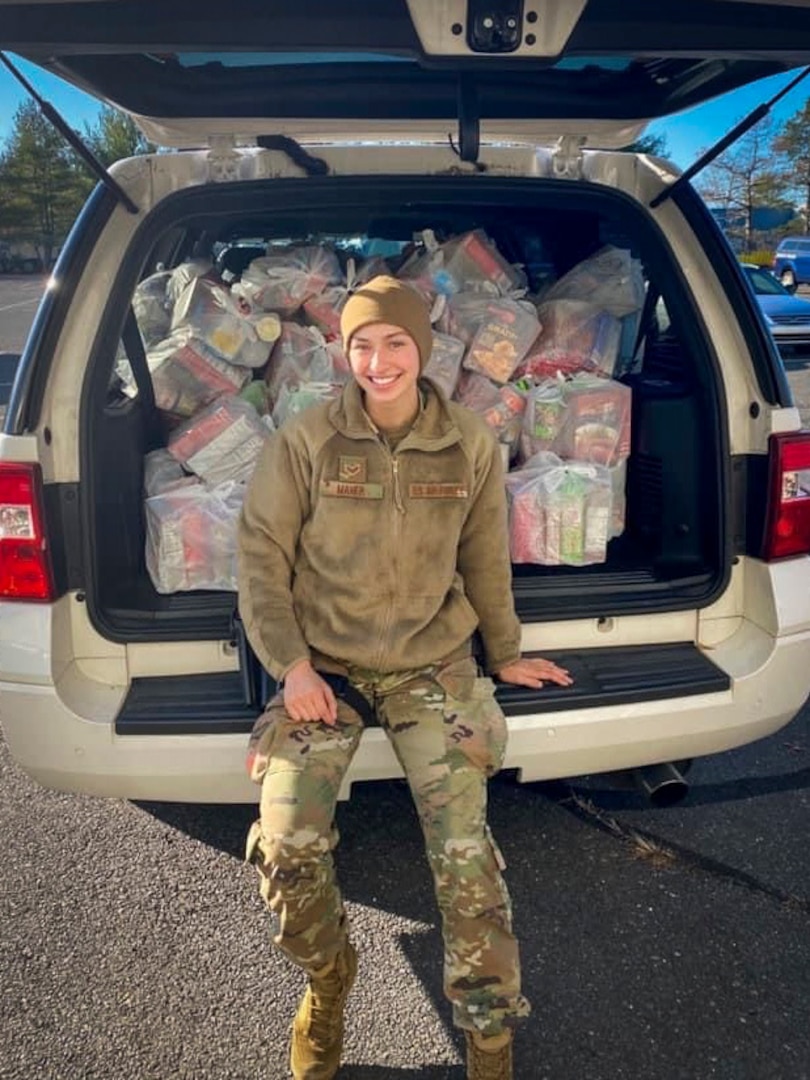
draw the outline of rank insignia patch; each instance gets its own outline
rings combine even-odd
[[[340,456],[338,478],[340,482],[347,483],[365,483],[367,478],[367,463],[366,458],[362,457]]]

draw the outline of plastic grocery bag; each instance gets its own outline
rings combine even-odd
[[[173,457],[212,487],[227,481],[247,481],[254,468],[259,454],[270,431],[253,406],[241,396],[228,395],[219,398],[170,434],[168,448]]]
[[[457,292],[470,285],[484,282],[494,285],[504,296],[518,290],[524,290],[527,286],[527,279],[519,268],[505,259],[489,236],[480,228],[448,240],[442,247],[446,271],[458,284]]]
[[[582,374],[561,384],[566,408],[564,424],[552,446],[553,450],[565,459],[590,462],[610,467],[627,458],[630,452],[632,391],[629,387],[619,382],[594,375]]]
[[[609,471],[604,467],[576,462],[566,462],[542,468],[534,467],[509,474],[507,488],[510,494],[509,501],[510,552],[513,563],[579,566],[604,562],[606,558],[612,503],[612,492]]]
[[[609,468],[612,492],[612,507],[609,528],[609,540],[622,535],[625,529],[626,507],[626,485],[627,459],[623,459]]]
[[[144,456],[144,478],[143,482],[144,492],[146,498],[173,490],[179,487],[189,486],[198,482],[197,478],[188,474],[166,448],[160,448],[150,452]]]
[[[332,399],[340,393],[341,388],[340,384],[323,382],[309,382],[291,386],[286,384],[282,385],[272,413],[273,423],[279,428],[288,419],[323,401]]]
[[[377,256],[364,260],[359,266],[354,259],[349,257],[345,277],[339,284],[329,285],[320,292],[306,299],[303,303],[303,311],[308,321],[321,330],[328,339],[340,339],[340,318],[342,310],[348,298],[353,292],[376,276],[389,273],[388,267],[384,259]]]
[[[195,278],[182,292],[173,308],[172,329],[189,328],[197,338],[205,342],[209,349],[222,360],[245,367],[261,368],[267,363],[273,344],[281,333],[281,324],[277,314],[250,315],[247,308],[243,313],[236,297],[232,297],[227,288],[206,278]]]
[[[238,520],[244,497],[244,485],[232,481],[211,489],[199,483],[145,499],[146,531],[146,566],[155,589],[162,594],[199,589],[236,591],[236,553]]]
[[[147,362],[151,374],[156,404],[160,410],[181,417],[189,417],[221,395],[238,391],[250,381],[252,373],[250,368],[234,365],[222,359],[202,340],[196,336],[192,327],[187,326],[178,329],[147,352]]]
[[[262,419],[263,423],[268,424],[268,430],[273,430],[273,425],[271,417],[272,407],[272,402],[266,382],[259,378],[251,381],[241,390],[239,396],[251,404]]]
[[[485,303],[494,296],[489,292],[463,291],[453,296],[443,306],[436,325],[436,330],[463,342],[465,347],[469,345],[477,329],[486,316]]]
[[[172,270],[167,288],[169,302],[173,307],[181,294],[194,279],[212,273],[213,265],[210,260],[202,258],[193,258],[180,264]]]
[[[640,262],[632,257],[629,250],[610,245],[606,245],[591,256],[577,264],[555,283],[542,296],[542,302],[562,299],[586,301],[618,317],[626,315],[640,309],[644,302],[644,280]]]
[[[501,399],[498,386],[484,376],[474,372],[462,370],[454,396],[456,400],[478,414],[483,416],[490,408],[497,407]]]
[[[506,297],[496,297],[489,294],[466,291],[451,297],[439,322],[439,330],[464,342],[468,347],[463,363],[464,368],[476,371],[500,383],[507,382],[538,336],[541,326],[533,305],[526,301],[516,301]]]
[[[497,385],[485,377],[473,372],[463,371],[455,393],[455,400],[480,415],[491,428],[504,448],[504,461],[506,465],[517,447],[521,428],[522,416],[526,406],[526,389],[516,384]]]
[[[140,281],[133,294],[132,306],[145,346],[149,348],[170,334],[174,308],[178,298],[183,291],[194,279],[211,271],[211,263],[205,260],[194,260],[181,264],[172,270],[159,270]]]
[[[335,381],[343,383],[349,378],[351,371],[349,362],[344,352],[341,340],[336,339],[326,341],[325,348],[331,367]]]
[[[328,337],[336,338],[340,336],[340,319],[342,310],[348,298],[349,293],[345,285],[336,285],[327,288],[317,295],[309,298],[303,304],[303,311],[307,320],[319,329],[322,333]]]
[[[429,300],[438,294],[448,296],[481,286],[489,286],[496,294],[505,295],[526,287],[526,279],[520,270],[504,259],[496,246],[483,230],[478,229],[452,238],[439,245],[431,230],[423,230],[422,237],[424,248],[416,252],[400,269],[398,277],[411,283]]]
[[[509,448],[509,457],[517,447],[522,425],[522,419],[526,406],[526,393],[511,383],[498,388],[498,401],[484,411],[483,418],[493,430],[499,442]]]
[[[558,379],[547,379],[532,387],[527,394],[519,441],[520,457],[525,462],[539,452],[551,450],[557,443],[564,426],[567,407],[564,392],[564,384]]]
[[[297,312],[305,301],[320,294],[328,287],[341,284],[343,276],[336,253],[323,245],[310,245],[273,252],[252,261],[232,288],[233,293],[246,299],[252,307],[275,312],[285,318]]]
[[[448,398],[452,397],[457,387],[465,346],[463,342],[448,335],[437,332],[433,334],[433,345],[430,357],[424,369],[424,374],[440,387]]]
[[[483,317],[477,327],[468,347],[463,363],[464,367],[481,373],[498,383],[507,383],[537,337],[542,326],[531,304],[518,302],[505,298],[486,300],[483,306]]]
[[[160,271],[145,278],[136,286],[133,296],[132,306],[144,344],[148,348],[165,338],[170,332],[173,302],[167,290],[173,274],[169,271]]]
[[[516,372],[516,376],[540,379],[560,373],[566,374],[582,371],[599,372],[607,376],[613,375],[617,357],[622,327],[619,318],[587,301],[560,299],[541,302],[537,310],[543,328]]]
[[[273,349],[265,377],[274,405],[278,399],[282,386],[292,387],[311,382],[328,383],[345,381],[339,359],[343,351],[330,349],[322,333],[315,327],[307,327],[291,322],[283,322],[280,336]]]

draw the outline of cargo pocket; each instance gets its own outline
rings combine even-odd
[[[495,911],[500,910],[500,920],[504,929],[511,933],[512,928],[513,914],[510,895],[502,875],[506,868],[507,864],[499,846],[494,838],[489,825],[485,823],[484,827],[486,839],[490,848],[497,872],[496,879],[493,883],[501,902],[493,906],[493,917]]]
[[[257,860],[257,852],[261,858],[259,847],[261,839],[261,830],[260,821],[256,820],[251,826],[247,835],[246,841],[244,861],[249,864],[254,864]]]
[[[503,872],[506,868],[507,864],[500,848],[493,835],[489,825],[485,823],[484,827],[486,838],[491,848],[495,863],[499,871]]]
[[[257,819],[250,827],[246,840],[244,862],[253,865],[257,872],[259,879],[259,892],[265,903],[269,906],[272,889],[272,885],[269,868],[267,864],[265,852],[261,848],[261,822]]]
[[[462,755],[468,764],[483,770],[490,777],[502,767],[506,747],[507,729],[503,713],[495,698],[495,685],[490,678],[480,676],[476,662],[470,657],[444,664],[435,671],[434,678],[444,694],[443,708],[446,742],[450,756]]]
[[[286,716],[281,695],[276,695],[255,722],[250,735],[246,760],[246,767],[250,779],[257,784],[261,783],[267,771],[278,729],[278,720]]]

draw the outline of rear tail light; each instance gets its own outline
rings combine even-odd
[[[56,596],[49,549],[44,526],[41,471],[39,465],[0,462],[0,600],[51,600]]]
[[[810,553],[810,432],[771,435],[769,445],[769,473],[766,517],[762,556],[766,561]]]

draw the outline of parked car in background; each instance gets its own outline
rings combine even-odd
[[[773,273],[785,287],[791,288],[801,284],[810,284],[810,236],[789,236],[783,238],[778,245],[772,265]]]
[[[810,300],[796,296],[779,281],[771,272],[752,264],[743,264],[743,268],[751,284],[768,326],[782,354],[800,351],[810,350]]]
[[[0,245],[0,273],[9,274],[27,274],[40,273],[44,270],[42,262],[37,256],[21,254],[13,251],[6,245]]]

